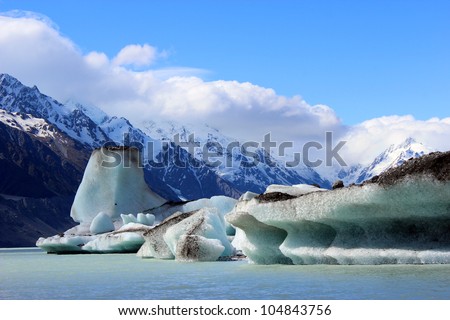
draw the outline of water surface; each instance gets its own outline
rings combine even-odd
[[[249,264],[245,261],[233,262],[212,262],[188,263],[151,259],[141,259],[132,254],[70,255],[48,255],[38,249],[0,249],[0,299],[172,299],[450,299],[450,265],[403,265],[355,266],[316,265],[302,266],[274,265],[266,266]]]

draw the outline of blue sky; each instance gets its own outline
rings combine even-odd
[[[112,56],[129,43],[147,43],[171,53],[169,57],[159,62],[159,66],[187,66],[208,70],[202,77],[211,80],[230,80],[247,81],[265,87],[273,88],[279,94],[289,96],[299,94],[310,104],[325,104],[333,108],[346,124],[354,124],[371,118],[393,114],[410,114],[424,120],[434,116],[445,117],[449,115],[450,87],[450,1],[208,1],[16,1],[0,1],[1,12],[16,9],[35,11],[46,15],[58,25],[61,33],[71,39],[85,52],[100,50]]]
[[[62,101],[72,99],[99,106],[111,115],[125,116],[137,125],[142,119],[161,120],[171,119],[183,123],[207,123],[234,137],[260,140],[267,131],[282,140],[303,141],[323,139],[325,131],[333,131],[336,136],[349,141],[348,145],[354,159],[371,159],[388,146],[412,137],[435,149],[450,149],[450,25],[450,1],[350,1],[301,0],[297,1],[98,1],[72,0],[60,1],[0,0],[0,72],[10,73],[27,85],[37,85],[41,91]]]

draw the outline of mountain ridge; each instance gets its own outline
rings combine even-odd
[[[360,164],[354,165],[344,169],[341,169],[337,174],[337,178],[343,180],[345,185],[356,184],[360,184],[392,168],[397,167],[406,161],[412,158],[418,158],[435,150],[428,148],[421,143],[417,142],[414,138],[409,137],[399,144],[393,144],[391,145],[377,156],[369,165],[365,166]]]
[[[169,150],[187,163],[195,163],[196,167],[182,168],[176,168],[172,166],[163,170],[146,165],[146,175],[159,183],[152,183],[152,179],[147,179],[150,186],[172,200],[192,200],[196,198],[215,195],[217,193],[237,197],[246,191],[263,192],[269,184],[282,184],[315,183],[325,187],[330,187],[331,183],[321,178],[313,169],[304,167],[301,172],[287,168],[260,148],[255,151],[258,157],[264,160],[255,165],[242,165],[242,162],[253,160],[242,154],[239,148],[224,154],[227,160],[220,166],[212,166],[203,159],[201,151],[190,154],[184,148],[160,133],[155,137],[156,131],[149,130],[148,122],[140,127],[132,125],[128,120],[122,117],[109,116],[98,108],[94,106],[86,106],[71,100],[63,104],[41,93],[36,86],[31,88],[25,86],[12,76],[1,74],[0,79],[0,105],[7,111],[28,114],[36,118],[42,118],[79,142],[85,144],[87,148],[96,148],[105,143],[126,143],[125,138],[129,143],[140,144],[145,148],[150,142],[154,148],[155,158],[164,153],[163,145],[156,141],[162,139],[171,144]],[[195,129],[189,128],[185,125],[178,125],[172,122],[172,133],[179,133],[182,139],[186,140],[193,131],[200,132],[201,143],[207,147],[227,143],[233,143],[235,139],[222,135],[219,131],[208,126],[204,129]],[[176,177],[180,175],[191,182],[191,186],[198,191],[192,193],[191,187],[179,188],[180,180]],[[232,165],[228,166],[228,159],[232,160]],[[167,188],[161,185],[160,181],[166,184]],[[157,130],[163,130],[160,125]]]

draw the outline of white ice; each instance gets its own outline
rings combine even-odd
[[[137,218],[137,222],[142,224],[144,225],[151,226],[154,224],[155,220],[155,216],[151,214],[148,214],[138,213]]]
[[[274,192],[278,192],[288,194],[292,196],[299,196],[314,192],[321,191],[329,191],[326,189],[324,189],[316,187],[311,185],[305,184],[298,184],[296,185],[289,186],[283,185],[269,185],[266,189],[265,194]]]
[[[155,193],[150,190],[144,180],[143,171],[139,164],[139,151],[133,148],[127,149],[111,150],[104,147],[93,152],[85,170],[83,178],[76,194],[75,198],[71,211],[71,217],[77,222],[91,222],[94,217],[100,212],[104,212],[114,220],[118,219],[122,213],[130,212],[136,214],[145,210],[157,207],[163,204],[165,200]]]
[[[167,204],[149,211],[155,216],[155,223],[158,223],[177,212],[184,212],[182,213],[190,212],[204,208],[209,207],[216,208],[221,215],[224,216],[233,210],[234,207],[238,200],[228,197],[224,196],[214,196],[210,198],[204,198],[177,205],[169,205]]]
[[[129,252],[132,253],[136,252],[141,247],[144,242],[144,238],[139,233],[135,232],[115,232],[117,233],[103,234],[94,239],[83,246],[83,250],[94,253],[125,253]]]
[[[222,215],[214,208],[203,208],[189,217],[170,227],[167,230],[163,237],[165,241],[175,258],[178,259],[177,253],[181,251],[190,251],[192,253],[191,260],[206,260],[206,257],[202,257],[196,248],[189,247],[189,243],[183,242],[182,239],[187,240],[192,240],[192,238],[182,236],[191,236],[193,235],[200,236],[207,239],[214,239],[220,241],[223,250],[212,260],[216,260],[220,256],[232,256],[234,253],[234,249],[231,245],[227,237],[225,229],[225,223]],[[216,252],[217,250],[216,240],[210,244],[216,248],[216,249],[206,250],[205,248],[204,252]],[[203,247],[207,246],[209,243],[205,240],[201,241]],[[182,259],[188,259],[186,254]],[[183,250],[179,249],[181,245],[184,249]],[[192,245],[196,245],[195,241]]]
[[[80,224],[65,232],[64,237],[57,236],[39,240],[37,245],[52,252],[135,252],[139,250],[139,256],[167,259],[174,259],[177,251],[174,243],[170,249],[163,238],[168,228],[182,220],[180,217],[170,221],[157,225],[177,212],[183,218],[188,216],[187,212],[193,212],[198,210],[202,211],[200,229],[193,233],[185,232],[188,230],[177,229],[177,243],[180,238],[195,242],[201,252],[195,259],[200,260],[211,259],[221,247],[219,255],[230,255],[234,252],[227,235],[231,236],[235,235],[235,228],[224,220],[224,216],[233,210],[237,200],[223,196],[202,199],[178,205],[164,204],[166,201],[151,191],[145,183],[137,149],[114,148],[114,149],[101,148],[93,151],[72,206],[71,217]],[[118,166],[107,167],[117,160],[121,160]],[[216,245],[219,240],[220,246]],[[185,243],[181,244],[186,248]]]
[[[450,227],[450,183],[437,182],[424,177],[410,179],[392,186],[382,187],[375,184],[370,184],[324,192],[314,192],[289,200],[270,202],[259,201],[255,198],[249,201],[240,201],[233,212],[225,217],[237,230],[233,245],[244,252],[252,262],[263,264],[283,263],[304,264],[374,264],[397,263],[450,263],[450,235],[447,231]]]
[[[155,220],[155,216],[151,214],[138,213],[137,216],[136,216],[132,214],[121,214],[123,225],[125,225],[129,223],[139,223],[144,225],[151,226],[154,224]]]
[[[178,240],[175,254],[176,260],[181,261],[193,262],[198,261],[216,261],[223,253],[225,248],[220,240],[207,238],[199,235],[182,235]]]
[[[95,235],[96,234],[100,234],[112,231],[114,231],[115,227],[112,220],[111,219],[108,215],[103,212],[99,212],[94,218],[91,223],[90,226],[90,232]]]
[[[67,253],[82,252],[82,248],[84,244],[94,239],[96,237],[87,235],[85,236],[66,236],[54,235],[56,236],[46,238],[42,238],[42,237],[38,239],[36,245],[45,251],[51,253]]]
[[[239,201],[248,201],[259,195],[259,194],[249,191],[248,191],[241,195],[241,198],[240,196]]]

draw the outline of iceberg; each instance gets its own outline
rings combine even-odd
[[[221,257],[226,257],[234,255],[234,249],[227,237],[225,221],[219,209],[215,208],[202,208],[202,209],[185,213],[179,212],[168,218],[160,224],[144,233],[145,242],[139,250],[137,256],[144,258],[175,259],[181,261],[214,261]]]
[[[169,227],[163,237],[164,240],[175,257],[176,260],[201,261],[212,261],[216,260],[221,256],[230,256],[234,255],[234,249],[231,245],[227,237],[225,223],[223,216],[219,214],[217,209],[213,208],[204,208],[197,211],[190,216],[176,224]],[[218,249],[219,247],[223,248],[219,253]],[[217,255],[211,255],[214,251]],[[206,248],[211,245],[210,249]],[[189,237],[191,236],[199,236],[197,237]]]
[[[176,260],[181,261],[195,262],[196,261],[216,261],[223,253],[225,248],[220,240],[216,239],[209,239],[202,236],[196,235],[182,235],[178,240],[175,254]]]
[[[144,182],[142,170],[139,166],[139,154],[138,149],[120,147],[95,150],[91,158],[73,204],[71,215],[80,224],[60,235],[38,239],[37,245],[49,253],[105,253],[136,252],[141,258],[175,259],[179,261],[212,261],[226,259],[240,252],[246,255],[249,261],[258,264],[395,264],[450,263],[450,152],[429,154],[420,158],[407,161],[400,166],[393,168],[363,184],[329,190],[307,185],[282,186],[276,185],[269,186],[263,194],[246,193],[238,200],[222,196],[182,203],[169,203],[151,191]],[[120,154],[130,165],[108,169],[99,167],[103,160]]]
[[[251,262],[259,264],[347,264],[450,263],[450,167],[450,152],[434,154],[406,162],[402,165],[374,178],[372,182],[363,185],[320,192],[310,192],[299,195],[284,194],[278,185],[268,190],[275,190],[246,201],[239,201],[232,213],[225,217],[237,230],[233,245],[244,252]]]
[[[167,201],[150,190],[144,180],[143,170],[140,164],[140,154],[138,148],[128,147],[103,147],[93,151],[84,173],[82,181],[77,191],[70,214],[74,221],[79,222],[77,226],[59,235],[47,238],[39,238],[36,245],[46,251],[52,253],[78,253],[101,252],[136,252],[144,242],[143,234],[155,221],[155,216],[143,211],[162,206]],[[127,231],[121,229],[122,225],[127,225]],[[124,214],[131,211],[133,214]]]
[[[83,250],[92,253],[136,253],[145,241],[142,235],[138,232],[134,231],[135,232],[128,231],[124,232],[118,231],[107,234],[103,234],[88,242],[83,246]]]
[[[188,217],[195,213],[193,212],[188,212],[186,213],[178,212],[165,220],[161,223],[143,234],[145,241],[137,253],[137,256],[144,258],[174,259],[175,257],[172,251],[166,243],[163,238],[169,227],[178,223]]]
[[[77,236],[77,235],[68,236],[62,235],[56,235],[52,237],[44,238],[42,237],[38,239],[36,245],[48,253],[66,254],[67,253],[84,253],[83,248],[84,244],[87,243],[95,238],[94,236],[84,235]]]
[[[199,210],[203,208],[210,207],[216,208],[221,215],[224,216],[232,211],[237,201],[236,199],[225,196],[214,196],[210,198],[203,198],[187,202],[175,203],[167,203],[163,205],[153,209],[145,210],[145,213],[153,214],[155,217],[155,223],[158,223],[169,217],[177,212],[185,213],[194,211]]]
[[[70,214],[74,221],[81,223],[90,223],[99,212],[105,212],[111,219],[116,220],[120,218],[120,214],[127,212],[137,213],[160,206],[167,201],[150,190],[145,182],[140,157],[140,153],[137,148],[129,147],[102,147],[93,151],[86,168],[82,180],[75,197]]]
[[[287,231],[263,223],[259,221],[251,215],[245,212],[237,212],[227,217],[228,220],[237,228],[236,235],[232,243],[232,244],[236,249],[241,251],[249,258],[251,262],[258,264],[293,264],[291,259],[285,256],[281,251],[279,247],[283,242],[287,235]]]
[[[157,208],[145,211],[155,216],[155,223],[159,223],[166,218],[171,216],[177,213],[186,213],[195,211],[199,210],[203,208],[215,208],[218,214],[224,217],[233,210],[238,200],[225,196],[214,196],[210,198],[204,198],[184,203],[168,203]],[[235,232],[235,228],[225,220],[224,221],[226,229],[226,234],[230,236],[234,236]]]
[[[112,231],[114,231],[115,227],[112,220],[111,219],[108,215],[103,212],[99,212],[94,218],[91,223],[90,226],[90,232],[95,235],[96,234],[100,234]]]

